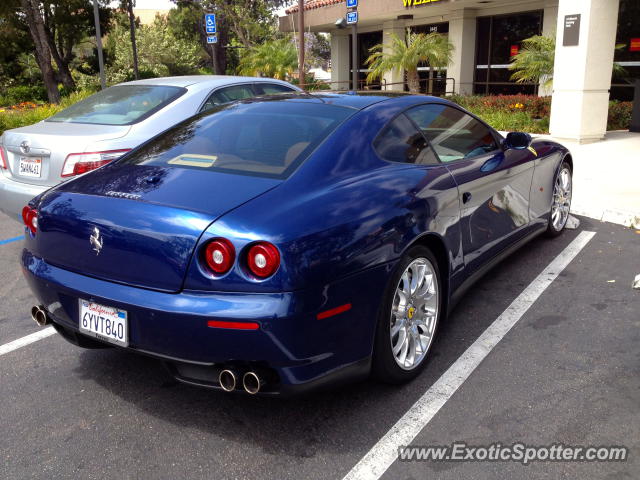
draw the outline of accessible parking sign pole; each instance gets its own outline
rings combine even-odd
[[[217,33],[216,14],[212,13],[206,13],[204,16],[205,31],[206,35],[207,44],[210,45],[211,51],[212,67],[214,75],[216,72],[215,44],[218,40]]]
[[[358,45],[358,28],[357,30],[358,14],[357,10],[358,4],[358,0],[347,0],[347,24],[352,24],[352,90],[356,91],[358,90],[359,70]]]

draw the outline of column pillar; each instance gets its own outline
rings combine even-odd
[[[406,34],[405,22],[403,21],[393,20],[395,21],[388,21],[383,23],[383,36],[384,52],[389,52],[391,43],[392,41],[391,36],[392,32],[402,39]],[[382,90],[387,90],[404,91],[404,75],[405,73],[403,69],[395,69],[385,73],[382,79]],[[384,85],[385,80],[388,85],[385,89]]]
[[[454,45],[454,49],[452,62],[447,69],[447,77],[455,79],[455,92],[461,94],[471,94],[473,91],[473,84],[475,64],[476,36],[476,11],[472,9],[462,9],[452,12],[449,22],[449,30],[448,37],[450,42]],[[451,92],[452,86],[447,84],[447,90]]]
[[[542,35],[556,37],[556,30],[558,22],[558,0],[548,0],[545,4],[544,8],[543,19]],[[539,96],[551,96],[553,91],[552,85],[546,87],[541,83],[539,86]]]
[[[611,0],[561,0],[559,1],[550,128],[550,134],[555,137],[576,140],[582,143],[597,141],[605,136],[617,24],[619,2]],[[580,14],[579,42],[578,46],[563,46],[565,16]]]
[[[349,90],[350,69],[349,35],[340,31],[333,31],[331,34],[331,75],[332,89],[341,90]],[[339,83],[332,83],[334,82],[341,82]]]

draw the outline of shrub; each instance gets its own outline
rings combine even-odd
[[[454,95],[448,98],[480,117],[497,130],[508,131],[525,131],[531,133],[548,133],[551,107],[551,97],[542,97],[531,95],[509,95],[499,96],[493,95],[481,96],[477,95],[471,96]],[[632,102],[626,102],[610,101],[609,108],[607,130],[628,129],[631,121]]]
[[[607,130],[622,130],[630,128],[632,114],[633,102],[627,102],[611,101],[609,104]]]
[[[6,130],[34,124],[51,116],[61,110],[94,93],[90,91],[80,91],[63,98],[59,105],[51,104],[45,104],[34,108],[16,109],[6,109],[0,108],[0,135]]]
[[[47,95],[46,90],[43,86],[35,85],[23,85],[21,86],[16,86],[7,88],[4,94],[0,96],[0,106],[9,106],[25,102],[34,102],[38,103],[47,101]]]

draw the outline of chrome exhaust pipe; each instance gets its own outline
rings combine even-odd
[[[42,327],[46,325],[51,322],[49,318],[45,309],[41,306],[33,306],[31,310],[31,317],[38,325]]]
[[[265,381],[260,375],[252,371],[248,371],[243,376],[243,387],[247,393],[253,395],[257,394],[265,383]]]
[[[235,373],[232,370],[226,369],[220,372],[218,380],[221,387],[224,391],[229,392],[235,390],[237,382],[237,378]]]

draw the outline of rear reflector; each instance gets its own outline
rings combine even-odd
[[[328,318],[350,310],[353,306],[349,303],[348,303],[332,309],[321,312],[317,314],[317,319],[320,320]]]
[[[208,327],[217,328],[231,329],[248,330],[255,330],[259,329],[259,324],[255,322],[241,322],[223,321],[209,320],[208,323]]]
[[[6,155],[4,147],[0,146],[0,168],[4,169],[8,169],[8,164]]]

